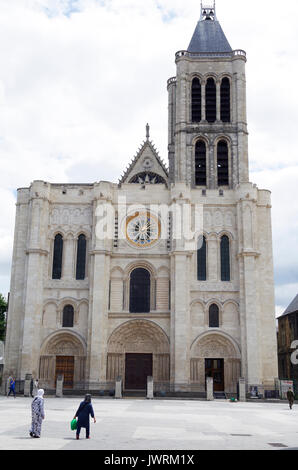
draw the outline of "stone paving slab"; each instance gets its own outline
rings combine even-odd
[[[70,423],[82,398],[66,398],[45,397],[45,409],[46,417],[43,423],[41,439],[33,439],[28,435],[31,419],[31,398],[17,397],[18,398],[0,396],[0,450],[109,450],[278,450],[298,447],[298,405],[290,410],[287,403],[232,403],[228,401],[208,401],[182,400],[111,399],[95,398],[92,401],[97,421],[95,425],[91,419],[90,433],[91,439],[85,440],[85,429],[81,431],[80,441],[75,440],[75,432],[70,430]]]

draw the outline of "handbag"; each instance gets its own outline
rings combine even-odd
[[[71,430],[76,430],[77,428],[77,420],[75,419],[73,419],[70,424],[71,428]]]

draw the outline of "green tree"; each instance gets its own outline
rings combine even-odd
[[[5,337],[6,325],[6,316],[8,304],[7,301],[1,293],[0,296],[0,341],[4,341]]]

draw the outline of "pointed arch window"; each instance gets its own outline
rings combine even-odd
[[[52,279],[61,279],[62,273],[62,269],[63,249],[63,238],[61,234],[57,234],[55,237],[54,242],[53,258]]]
[[[130,313],[150,313],[150,303],[151,281],[150,274],[148,270],[143,268],[137,268],[132,271],[130,278],[130,294],[129,309]]]
[[[228,236],[224,235],[221,239],[220,247],[221,269],[221,281],[229,281],[231,280],[230,267],[230,241]]]
[[[78,237],[77,244],[77,251],[76,272],[76,280],[84,280],[85,278],[86,264],[86,245],[87,247],[86,237],[83,233]]]
[[[198,78],[194,78],[192,82],[192,122],[200,122],[202,118],[201,106],[202,102],[201,89],[201,83],[199,79]]]
[[[63,309],[63,316],[62,323],[62,327],[73,327],[74,325],[74,309],[72,305],[66,305]]]
[[[218,182],[218,186],[228,186],[229,184],[229,154],[228,143],[224,140],[222,140],[218,142],[217,149],[217,170]]]
[[[212,78],[208,78],[206,85],[206,120],[210,123],[212,123],[216,121],[216,84],[214,79]]]
[[[198,241],[197,260],[197,279],[200,281],[206,281],[207,279],[207,250],[206,239],[204,236],[200,236]]]
[[[216,304],[212,304],[209,309],[209,327],[212,328],[219,328],[219,309],[217,305]]]
[[[230,82],[229,78],[226,77],[222,79],[220,91],[221,105],[220,114],[222,123],[223,122],[230,122],[231,118],[230,101]]]
[[[207,182],[207,175],[206,154],[206,145],[204,141],[200,140],[196,142],[195,151],[195,182],[196,186],[206,186]]]

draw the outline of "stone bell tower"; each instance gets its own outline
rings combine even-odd
[[[201,14],[188,48],[176,53],[176,76],[168,80],[169,109],[169,177],[172,193],[176,191],[193,205],[200,204],[204,211],[203,246],[198,248],[196,253],[174,246],[172,253],[173,272],[183,273],[180,277],[172,280],[173,302],[172,315],[177,319],[175,327],[176,335],[175,344],[179,345],[179,334],[186,345],[187,331],[193,330],[192,344],[188,349],[176,346],[175,367],[178,371],[183,351],[190,352],[191,381],[204,384],[207,358],[223,358],[223,352],[217,343],[227,335],[229,339],[234,338],[239,352],[238,356],[225,357],[224,378],[226,388],[232,376],[234,386],[240,375],[246,379],[247,388],[257,386],[261,390],[274,388],[274,380],[277,376],[276,337],[274,311],[274,289],[270,191],[260,190],[249,179],[247,118],[246,107],[246,78],[245,74],[246,54],[243,50],[233,50],[230,45],[217,18],[214,0],[213,5],[201,5]],[[221,323],[217,323],[217,330],[213,330],[207,305],[213,301],[222,306]],[[225,309],[229,302],[236,302],[237,318],[229,319],[229,314]],[[203,356],[202,335],[206,336],[213,346]],[[196,302],[203,310],[201,317],[194,311]],[[185,366],[185,377],[179,377],[180,383],[186,383],[188,371]],[[239,370],[234,370],[234,360],[240,360]],[[203,276],[197,269],[203,267]],[[226,217],[230,210],[230,222]],[[196,329],[195,322],[202,326]],[[195,352],[193,344],[198,344]],[[227,268],[228,276],[223,272]],[[184,365],[189,360],[184,358]]]
[[[248,159],[246,101],[246,82],[245,73],[246,53],[241,50],[232,50],[217,18],[214,1],[214,6],[205,6],[201,3],[201,15],[187,50],[179,50],[176,54],[177,76],[168,80],[169,108],[169,165],[171,182],[181,182],[204,189],[215,189],[219,187],[235,188],[237,184],[248,181]]]

